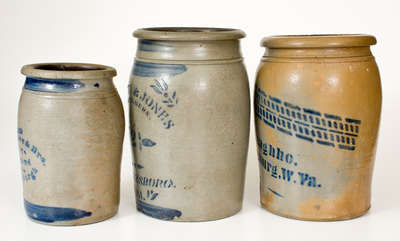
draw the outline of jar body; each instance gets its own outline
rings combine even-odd
[[[202,221],[219,219],[233,215],[241,209],[243,195],[245,168],[247,155],[249,131],[249,91],[247,75],[241,59],[214,61],[164,60],[137,58],[131,76],[129,93],[130,97],[130,123],[135,172],[134,176],[136,193],[137,209],[147,215],[160,219],[178,221]],[[175,43],[155,42],[149,44],[157,46]],[[137,56],[141,54],[140,49],[144,47],[139,44]],[[183,42],[176,47],[177,51],[182,51],[179,47]],[[161,49],[160,55],[166,54]]]
[[[381,89],[378,69],[373,56],[355,57],[330,57],[322,56],[318,58],[310,57],[291,58],[287,57],[267,57],[262,60],[258,70],[255,91],[255,118],[261,183],[260,187],[261,203],[263,207],[276,214],[292,218],[307,220],[341,220],[362,216],[370,207],[371,184],[381,107]],[[337,50],[329,50],[330,55]]]
[[[121,101],[111,79],[69,80],[32,78],[28,76],[19,102],[18,121],[18,139],[22,169],[25,206],[27,214],[33,221],[53,225],[78,225],[99,222],[116,214],[119,203],[120,175],[120,167],[124,129],[124,115]],[[50,86],[51,92],[46,88]]]

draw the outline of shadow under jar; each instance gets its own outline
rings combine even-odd
[[[27,76],[19,103],[18,120],[18,139],[23,181],[25,209],[29,218],[34,221],[51,225],[82,225],[101,221],[110,217],[117,213],[119,202],[120,178],[120,167],[124,129],[124,115],[121,101],[112,80],[116,73],[114,68],[100,65],[71,63],[28,64],[22,68],[22,73]]]
[[[209,28],[150,28],[136,30],[133,35],[139,39],[135,63],[132,71],[129,90],[131,137],[134,159],[136,199],[137,209],[145,214],[159,219],[178,221],[204,221],[225,218],[238,212],[242,206],[246,159],[248,149],[250,106],[248,79],[240,52],[239,39],[245,36],[241,30]]]
[[[260,190],[262,206],[273,213],[287,217],[306,220],[326,221],[351,219],[363,215],[370,207],[371,183],[381,108],[381,87],[378,69],[370,50],[370,45],[376,44],[376,39],[369,35],[307,35],[305,36],[276,36],[264,38],[261,45],[267,48],[258,70],[254,98],[256,129],[261,183]]]

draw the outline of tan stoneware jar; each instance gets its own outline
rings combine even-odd
[[[241,30],[208,28],[149,28],[136,30],[133,35],[139,39],[135,63],[132,71],[129,90],[131,137],[134,159],[137,209],[145,214],[159,219],[178,221],[204,221],[225,218],[238,212],[242,206],[245,170],[248,146],[250,106],[248,79],[240,51],[239,39],[245,36]]]
[[[370,209],[371,182],[381,110],[381,87],[378,69],[369,47],[377,43],[375,37],[368,35],[307,35],[305,36],[276,36],[264,38],[261,45],[267,48],[258,70],[255,91],[255,121],[257,137],[261,184],[260,189],[262,206],[275,214],[296,219],[324,221],[351,219],[362,215]]]
[[[20,98],[18,116],[18,138],[23,184],[25,209],[30,219],[37,222],[52,225],[78,225],[99,222],[116,214],[118,209],[120,184],[120,166],[124,129],[124,115],[121,101],[112,79],[116,74],[115,68],[100,65],[69,63],[49,63],[28,65],[24,66],[21,71],[27,78]]]

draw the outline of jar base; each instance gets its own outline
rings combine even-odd
[[[344,221],[354,219],[362,216],[368,212],[371,206],[370,204],[366,209],[360,212],[344,216],[333,217],[323,218],[325,217],[319,218],[315,218],[317,219],[312,218],[302,217],[291,215],[284,214],[279,212],[277,212],[265,206],[261,203],[261,207],[266,210],[272,213],[273,214],[286,218],[304,221],[326,222],[337,221]]]
[[[67,221],[47,222],[43,222],[32,218],[28,216],[28,219],[35,223],[42,224],[50,226],[73,226],[88,225],[93,224],[104,221],[111,218],[117,214],[118,212],[118,208],[116,208],[115,211],[114,211],[107,215],[101,216],[95,219],[92,218],[87,220],[75,220]]]
[[[164,221],[177,222],[206,222],[219,220],[231,217],[235,215],[240,212],[242,208],[240,207],[239,209],[226,215],[215,217],[208,218],[204,217],[192,218],[180,218],[176,217],[172,219],[166,219],[155,217],[143,211],[143,210],[138,209],[137,208],[138,212],[142,213],[147,216],[153,218]]]

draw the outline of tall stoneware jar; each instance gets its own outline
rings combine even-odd
[[[30,219],[37,222],[53,225],[78,225],[99,222],[116,214],[119,203],[120,175],[120,166],[124,128],[124,116],[121,102],[112,80],[116,73],[114,68],[100,65],[69,63],[28,64],[21,69],[26,78],[19,104],[18,119],[18,137],[23,185],[25,210]]]
[[[255,91],[255,118],[261,183],[260,188],[262,206],[273,213],[296,219],[325,221],[350,219],[362,215],[370,208],[371,182],[381,110],[381,87],[378,69],[370,50],[370,45],[376,44],[376,39],[369,35],[312,35],[308,36],[276,36],[264,38],[261,45],[267,48],[258,70]]]
[[[158,219],[180,221],[202,221],[219,219],[233,215],[241,209],[242,202],[249,133],[249,93],[248,80],[240,51],[239,40],[246,35],[240,30],[207,28],[150,28],[136,30],[133,35],[139,39],[135,62],[132,71],[129,90],[130,98],[130,119],[131,137],[134,159],[134,173],[137,209],[145,214]]]

